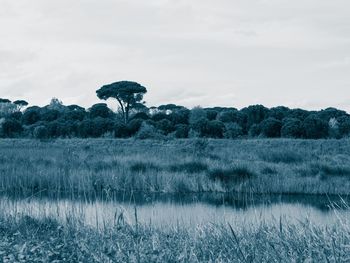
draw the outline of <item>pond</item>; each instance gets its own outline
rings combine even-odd
[[[135,224],[135,209],[139,223],[150,224],[158,227],[181,226],[192,227],[201,224],[207,224],[211,223],[218,224],[230,222],[235,225],[256,225],[262,223],[275,223],[281,221],[296,223],[308,220],[313,224],[330,226],[343,219],[350,218],[350,209],[346,207],[347,198],[322,196],[302,195],[240,195],[206,194],[163,195],[159,194],[149,195],[138,194],[133,196],[117,195],[113,197],[88,200],[81,198],[49,198],[45,197],[15,198],[4,196],[0,197],[0,209],[4,215],[27,215],[38,218],[51,216],[62,222],[66,221],[68,217],[73,217],[85,224],[95,227],[115,224],[118,218],[122,213],[124,222]]]

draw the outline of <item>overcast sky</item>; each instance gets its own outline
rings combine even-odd
[[[121,80],[134,80],[147,87],[148,92],[145,98],[148,106],[173,103],[189,106],[233,106],[239,108],[253,104],[263,104],[269,107],[279,105],[316,109],[332,106],[350,111],[350,0],[29,0],[0,0],[0,97],[12,99],[27,99],[31,104],[46,105],[53,96],[60,99],[66,104],[78,104],[87,107],[98,101],[95,91],[102,85]]]

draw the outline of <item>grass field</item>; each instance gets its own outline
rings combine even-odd
[[[202,139],[190,140],[153,141],[93,139],[93,140],[73,139],[69,140],[42,141],[32,140],[0,140],[0,191],[7,194],[26,195],[41,193],[52,195],[59,193],[68,194],[82,194],[90,196],[103,193],[108,195],[113,192],[156,192],[175,193],[198,192],[238,192],[263,193],[348,194],[350,187],[350,140],[266,140],[206,140]]]

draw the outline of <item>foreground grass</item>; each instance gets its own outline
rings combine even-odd
[[[161,229],[155,228],[151,225],[129,225],[118,222],[115,226],[97,230],[80,224],[73,219],[64,225],[60,224],[52,218],[38,219],[27,217],[6,218],[2,217],[0,221],[0,261],[5,262],[350,262],[350,231],[347,224],[342,221],[330,228],[316,226],[307,221],[294,225],[278,222],[273,225],[261,224],[257,226],[205,225],[190,229],[178,227]]]
[[[157,192],[174,193],[197,192],[233,192],[266,193],[347,194],[350,187],[350,140],[288,140],[284,139],[270,140],[186,140],[152,141],[93,139],[69,139],[43,142],[32,140],[0,140],[0,191],[9,194],[19,194],[30,195],[34,193],[44,193],[48,194],[67,193],[84,195],[107,194],[114,192]]]

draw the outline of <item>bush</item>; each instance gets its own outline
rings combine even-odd
[[[141,126],[138,132],[136,133],[135,138],[140,139],[162,139],[163,137],[163,135],[159,133],[155,127],[144,122]]]

